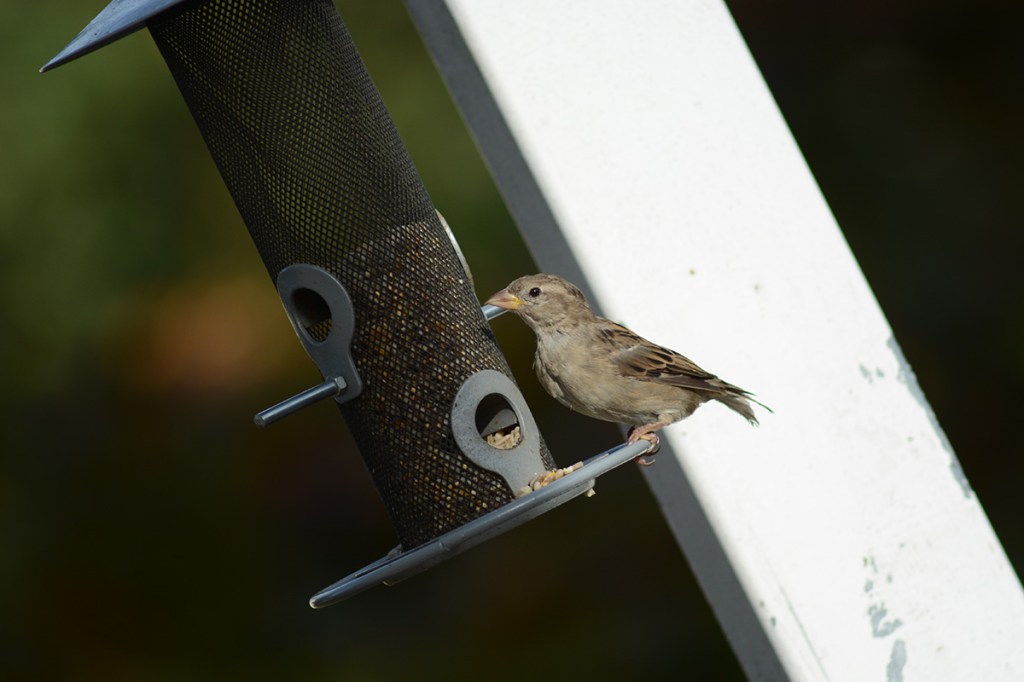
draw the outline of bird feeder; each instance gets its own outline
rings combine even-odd
[[[621,446],[590,459],[581,469],[521,498],[515,495],[535,476],[557,468],[482,314],[456,243],[431,202],[407,152],[331,0],[115,0],[42,70],[56,67],[144,26],[149,29],[181,92],[276,287],[299,340],[320,371],[324,381],[256,415],[257,424],[266,425],[319,400],[334,399],[348,425],[399,537],[399,546],[387,556],[321,591],[310,600],[314,607],[329,605],[376,584],[396,582],[589,490],[596,476],[640,454],[646,445]]]

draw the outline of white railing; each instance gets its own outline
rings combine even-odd
[[[664,432],[663,441],[675,452],[644,472],[748,675],[754,679],[841,680],[1024,680],[1024,592],[895,340],[725,6],[718,0],[620,2],[528,0],[407,0],[410,9],[540,266],[579,281],[608,315],[752,392],[774,409],[756,430],[714,403]]]

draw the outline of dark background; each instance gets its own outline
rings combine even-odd
[[[35,72],[102,8],[102,0],[40,0],[0,5],[0,414],[0,663],[11,675],[41,679],[515,679],[540,677],[736,679],[742,676],[639,474],[629,466],[601,479],[596,498],[578,501],[395,588],[379,588],[323,612],[305,606],[309,594],[384,554],[396,540],[336,410],[323,404],[263,431],[251,425],[253,412],[319,380],[294,339],[272,286],[165,67],[145,31],[44,76]],[[1024,285],[1019,274],[1024,247],[1019,208],[1024,177],[1022,8],[1015,2],[734,2],[730,7],[1013,563],[1024,566],[1023,459],[1015,422],[1024,403]],[[339,7],[431,193],[461,241],[483,296],[534,268],[400,1],[343,4]],[[525,327],[506,319],[495,326],[557,459],[567,464],[616,442],[617,430],[571,416],[540,392],[529,370],[531,338]]]

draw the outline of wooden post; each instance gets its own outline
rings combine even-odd
[[[1024,680],[1024,592],[895,340],[724,4],[717,0],[662,2],[407,0],[409,9],[494,173],[496,179],[541,268],[565,275],[587,287],[605,314],[683,353],[724,378],[751,390],[774,409],[755,430],[721,406],[710,405],[664,433],[672,452],[645,474],[747,673],[752,679],[845,680]]]

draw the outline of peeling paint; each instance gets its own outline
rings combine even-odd
[[[897,639],[893,645],[889,661],[886,668],[886,678],[887,682],[903,682],[903,669],[906,664],[907,660],[906,646],[903,640]]]
[[[883,638],[890,635],[903,624],[901,620],[897,618],[886,622],[885,617],[889,614],[883,603],[870,605],[867,611],[871,622],[872,632],[872,636],[876,638]]]
[[[869,368],[864,365],[865,364],[860,364],[859,367],[860,372],[864,378],[869,384],[873,382],[873,376]]]
[[[859,370],[862,376],[869,384],[873,384],[876,378],[880,380],[884,379],[885,375],[881,368],[876,368],[873,373],[870,368],[863,364],[859,364]]]
[[[884,576],[884,583],[878,583],[883,579],[876,559],[872,554],[863,558],[864,567],[869,574],[865,581],[863,590],[875,603],[870,604],[867,609],[873,638],[881,639],[891,635],[904,624],[899,618],[887,619],[888,611],[878,592],[885,592],[885,583],[889,584],[893,583],[893,572],[887,572]]]
[[[923,393],[911,368],[894,337],[890,337],[887,344],[896,357],[899,364],[897,380],[907,386],[911,393],[923,408],[939,439],[942,446],[950,458],[950,469],[954,478],[961,488],[965,497],[970,498],[973,492],[968,480],[945,433],[938,422],[934,412]]]

